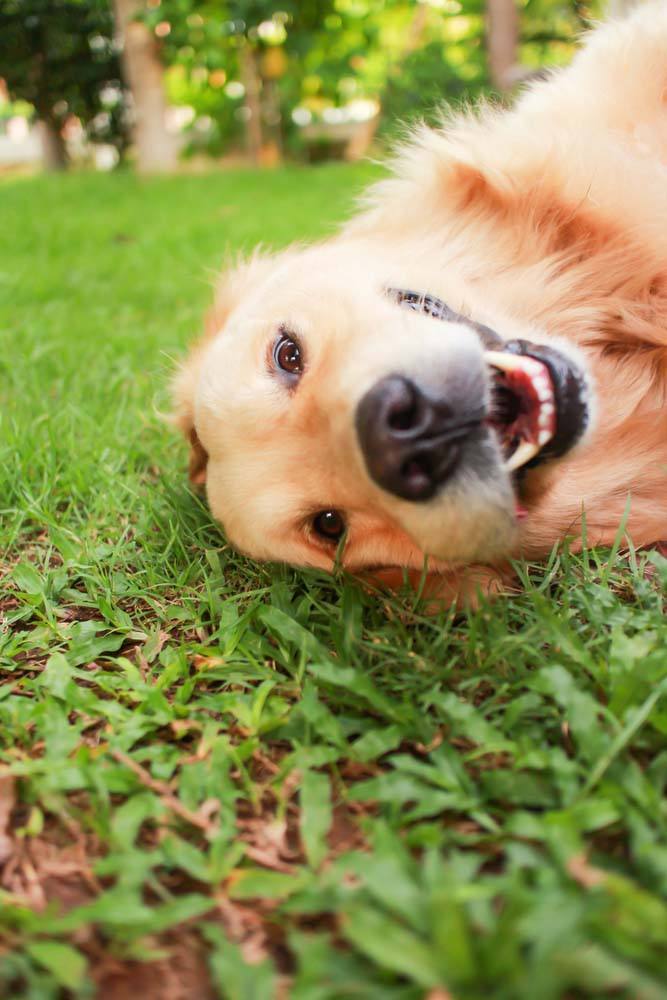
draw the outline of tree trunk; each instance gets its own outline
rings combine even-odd
[[[62,133],[56,121],[48,114],[43,114],[38,121],[38,129],[42,150],[42,158],[44,169],[51,172],[66,170],[68,163],[67,151]]]
[[[276,166],[281,163],[283,154],[282,137],[282,120],[278,88],[275,80],[264,78],[262,88],[262,113],[265,136],[261,157],[261,163],[265,166]]]
[[[416,50],[422,45],[425,33],[428,26],[429,14],[429,9],[427,3],[419,3],[415,10],[410,24],[405,37],[405,43],[403,49],[402,57],[404,58]]]
[[[141,0],[114,0],[114,6],[117,29],[122,42],[122,66],[132,94],[134,119],[133,136],[136,149],[138,170],[142,173],[172,172],[177,166],[177,144],[175,138],[166,128],[166,116],[167,106],[163,86],[163,69],[156,40],[148,28],[139,21],[134,20],[141,8]]]
[[[497,90],[507,90],[515,80],[518,65],[519,17],[515,0],[486,0],[486,44],[491,81]]]
[[[245,88],[245,102],[244,106],[246,114],[245,124],[247,149],[252,162],[256,165],[261,162],[264,143],[262,124],[261,89],[261,80],[258,67],[256,54],[251,45],[246,42],[240,50],[240,65],[242,81]]]

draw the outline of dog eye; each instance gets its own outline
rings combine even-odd
[[[301,349],[298,343],[294,337],[286,333],[282,333],[277,340],[274,347],[273,355],[275,363],[278,368],[290,375],[295,376],[299,376],[303,371],[303,363]]]
[[[314,531],[322,538],[330,542],[338,542],[341,538],[345,530],[345,521],[341,513],[336,510],[324,510],[316,514],[313,519],[312,523]]]

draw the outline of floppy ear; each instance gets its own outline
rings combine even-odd
[[[488,166],[482,160],[473,163],[462,157],[449,163],[445,184],[446,195],[455,205],[458,211],[468,212],[513,226],[529,244],[524,244],[524,249],[540,257],[551,254],[573,254],[583,259],[619,239],[619,234],[610,222],[602,220],[586,209],[584,201],[576,203],[560,193],[558,177],[550,178],[547,165],[537,155],[532,163],[527,154],[524,162],[516,163],[509,158],[507,164],[498,163]]]
[[[194,424],[194,397],[206,341],[206,337],[199,344],[195,346],[180,367],[172,383],[172,394],[174,409],[171,420],[183,433],[190,445],[190,454],[188,468],[190,482],[194,485],[203,485],[205,481],[208,456],[199,439]]]
[[[174,404],[172,422],[179,427],[190,444],[189,477],[193,485],[205,484],[208,455],[197,434],[194,417],[195,393],[206,349],[213,339],[222,332],[230,315],[246,295],[250,294],[275,266],[275,257],[255,252],[248,260],[240,262],[223,274],[216,287],[213,304],[206,314],[203,337],[191,349],[189,354],[179,368],[172,382],[172,396]]]

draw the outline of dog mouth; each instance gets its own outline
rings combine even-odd
[[[519,340],[505,342],[502,350],[488,350],[484,356],[491,373],[491,402],[486,423],[496,434],[504,454],[506,470],[510,473],[534,467],[547,460],[560,457],[570,450],[584,434],[590,420],[589,382],[579,365],[556,349]]]
[[[517,475],[548,460],[562,457],[580,440],[589,425],[591,413],[591,394],[587,374],[573,359],[555,348],[518,339],[506,341],[493,329],[455,311],[442,300],[432,295],[406,289],[387,287],[384,292],[400,306],[442,321],[462,323],[474,328],[485,351],[484,358],[491,371],[491,406],[485,422],[497,436],[503,450],[506,470],[511,474]]]

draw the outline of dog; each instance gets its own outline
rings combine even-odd
[[[610,22],[591,32],[570,66],[530,85],[511,110],[482,106],[434,129],[421,127],[396,154],[390,176],[371,187],[357,215],[328,241],[255,256],[222,277],[201,339],[179,371],[174,383],[175,419],[191,444],[190,479],[206,486],[210,508],[235,546],[255,559],[379,574],[383,579],[428,573],[429,592],[448,600],[504,585],[511,559],[543,557],[565,537],[601,546],[611,544],[622,520],[637,547],[667,538],[667,8],[651,2],[624,21]]]

